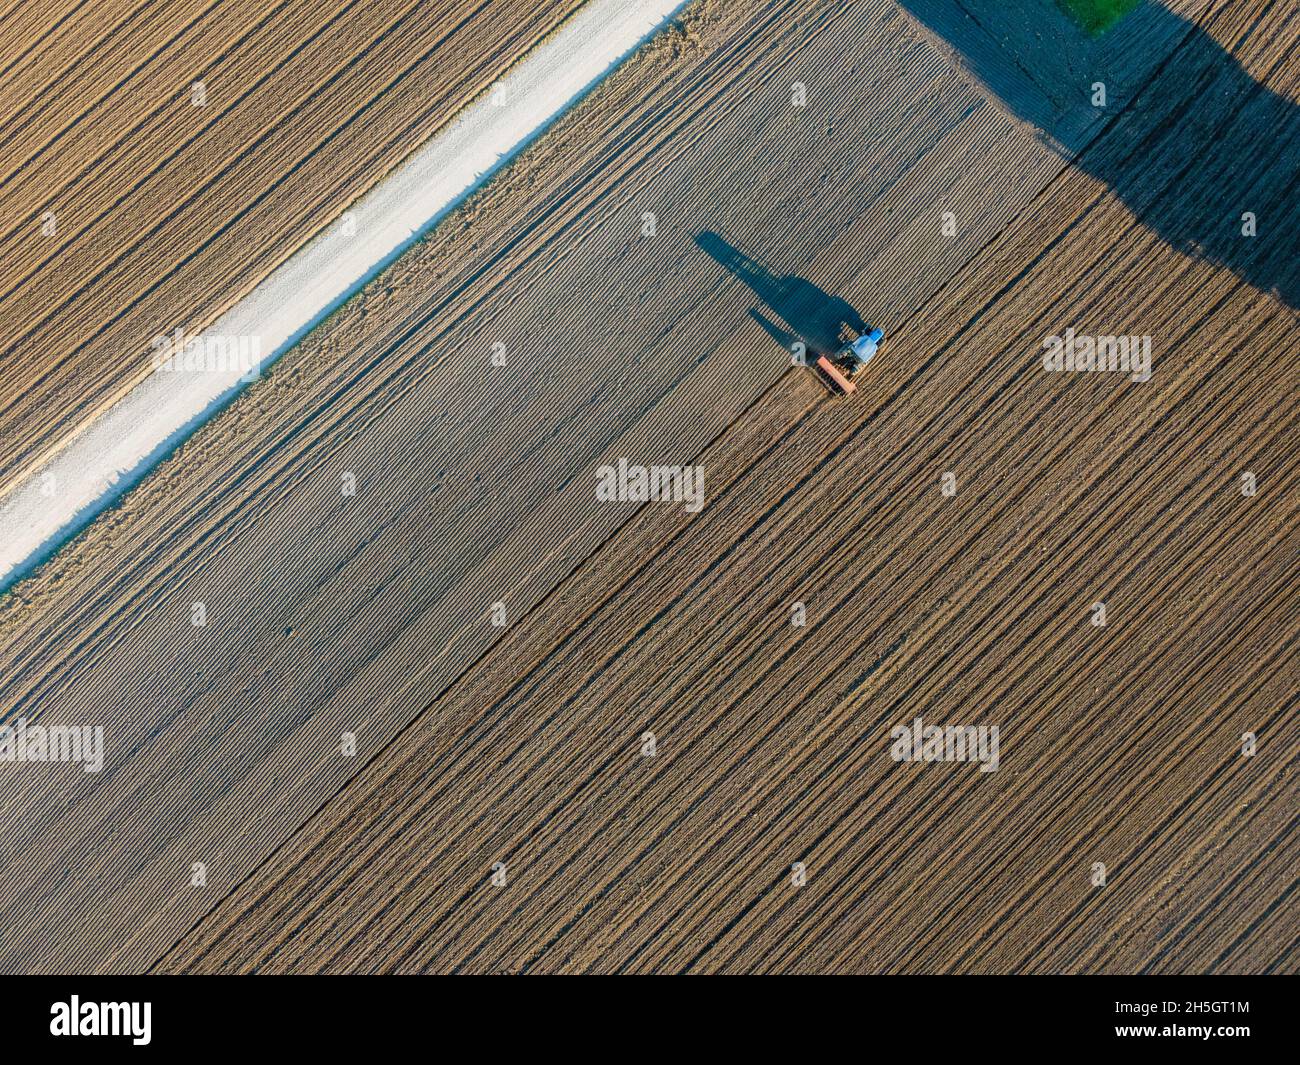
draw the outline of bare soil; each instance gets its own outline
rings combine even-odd
[[[707,3],[605,84],[498,181],[380,278],[4,605],[1,697],[9,718],[106,724],[106,772],[33,765],[0,776],[0,968],[24,971],[1297,971],[1295,764],[1300,756],[1300,538],[1296,492],[1300,371],[1285,354],[1299,324],[1271,248],[1227,258],[1170,241],[1189,216],[1178,195],[1225,166],[1212,143],[1273,111],[1241,100],[1200,122],[1176,122],[1230,57],[1276,98],[1300,97],[1293,12],[1278,2],[1194,4],[1179,23],[1153,18],[1132,106],[1047,137],[893,3]],[[885,326],[886,342],[852,402],[833,401],[787,350],[857,319]],[[704,466],[704,510],[598,502],[594,470],[617,458]],[[1045,372],[1041,341],[1064,330],[1152,335],[1154,378]],[[890,729],[919,715],[934,723],[999,725],[1001,769],[892,761]],[[1285,143],[1254,184],[1265,198],[1286,190]],[[790,106],[792,82],[809,85],[808,107]]]
[[[180,328],[195,334],[313,235],[574,9],[578,0],[539,3],[390,0],[325,4],[288,0],[268,4],[205,0],[163,4],[114,1],[79,5],[69,17],[34,26],[35,11],[21,6],[0,28],[25,33],[11,47],[28,61],[15,66],[0,92],[0,135],[7,147],[0,171],[0,313],[0,490],[36,466],[69,435],[139,381],[152,368],[152,339]],[[202,83],[205,103],[196,107],[193,84]]]

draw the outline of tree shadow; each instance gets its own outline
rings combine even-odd
[[[1046,0],[1041,25],[1025,17],[1026,7],[995,0],[899,0],[900,4],[991,100],[1019,121],[1034,128],[1043,141],[1108,186],[1145,226],[1181,253],[1221,266],[1292,307],[1300,307],[1300,257],[1294,217],[1300,193],[1300,106],[1256,81],[1213,37],[1179,15],[1150,0],[1095,39],[1077,30]],[[1105,106],[1094,106],[1099,82],[1106,92]]]
[[[813,352],[824,354],[837,351],[848,337],[846,330],[854,336],[866,330],[867,324],[855,309],[841,297],[830,295],[808,280],[794,275],[776,275],[754,259],[741,252],[716,233],[705,231],[695,236],[696,243],[725,269],[744,282],[773,314],[788,328],[787,332],[756,309],[749,312],[777,342],[788,348],[796,339],[802,339]]]

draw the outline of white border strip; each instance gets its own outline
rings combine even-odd
[[[376,275],[600,81],[684,5],[686,0],[589,0],[583,7],[395,170],[347,209],[356,231],[345,237],[338,222],[306,244],[194,340],[200,344],[226,336],[256,343],[263,368],[273,362]],[[238,364],[227,370],[173,372],[160,368],[66,444],[45,467],[15,485],[0,503],[0,591],[32,572],[242,390],[251,376]]]

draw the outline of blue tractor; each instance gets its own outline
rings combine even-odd
[[[844,395],[852,394],[856,389],[853,378],[861,371],[875,354],[883,337],[883,329],[872,328],[843,347],[833,356],[820,356],[816,363],[835,390]]]

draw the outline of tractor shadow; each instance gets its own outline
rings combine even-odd
[[[1106,185],[1147,229],[1184,255],[1219,266],[1293,308],[1300,307],[1300,265],[1295,216],[1300,194],[1300,105],[1257,81],[1214,37],[1155,0],[1146,0],[1099,36],[1086,36],[1048,0],[1017,4],[991,0],[897,0],[925,35],[992,104],[1030,130],[1059,154]],[[1104,107],[1095,107],[1091,96],[1102,82],[1110,95]]]
[[[844,299],[829,294],[808,280],[794,275],[776,275],[754,259],[741,252],[716,233],[705,231],[695,237],[697,245],[734,276],[744,282],[779,322],[773,321],[756,308],[749,312],[778,344],[788,351],[792,343],[801,339],[809,349],[809,355],[834,353],[848,338],[847,330],[855,336],[869,327],[860,314]]]

